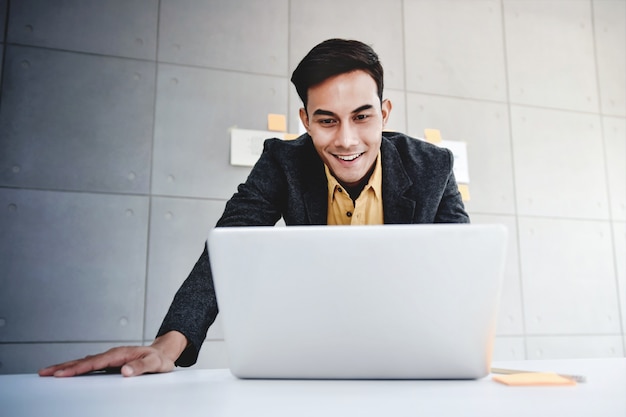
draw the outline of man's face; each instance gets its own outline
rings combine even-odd
[[[309,134],[320,157],[338,181],[347,186],[354,185],[364,178],[375,162],[380,148],[382,132],[391,111],[391,103],[386,99],[381,104],[374,79],[364,71],[359,70],[334,76],[315,86],[309,88],[307,109],[300,109],[300,117]]]

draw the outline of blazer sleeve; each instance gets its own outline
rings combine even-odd
[[[215,293],[207,248],[205,243],[204,250],[190,273],[177,292],[161,325],[156,337],[173,330],[181,332],[188,339],[188,345],[175,363],[178,366],[188,367],[196,363],[199,352],[210,326],[216,319],[218,312],[218,307]]]

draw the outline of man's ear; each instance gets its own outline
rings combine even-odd
[[[389,117],[393,106],[392,105],[391,101],[388,99],[384,99],[381,104],[381,110],[383,121],[383,129],[386,125]]]
[[[309,121],[308,115],[305,108],[300,108],[299,111],[299,116],[301,121],[307,132],[308,133],[310,134]]]

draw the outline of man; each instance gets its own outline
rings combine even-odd
[[[398,133],[382,133],[392,109],[391,101],[383,99],[383,69],[376,54],[369,46],[357,41],[332,39],[315,46],[295,69],[291,79],[303,103],[299,116],[308,133],[293,141],[269,140],[265,142],[263,153],[247,179],[229,201],[217,226],[232,226],[273,225],[282,217],[287,225],[355,224],[469,222],[452,172],[453,158],[451,152]],[[195,362],[209,326],[213,323],[218,311],[213,285],[208,252],[206,247],[187,279],[178,291],[153,344],[149,347],[119,347],[101,354],[39,370],[42,376],[72,376],[100,369],[121,367],[123,376],[170,371],[176,366],[190,366]]]

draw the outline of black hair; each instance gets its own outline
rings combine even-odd
[[[376,81],[378,95],[382,103],[383,87],[383,68],[375,51],[368,45],[356,40],[334,39],[329,39],[315,46],[300,62],[292,74],[291,81],[296,88],[298,94],[306,110],[308,89],[320,83],[333,76],[358,70],[362,70],[369,74]]]

